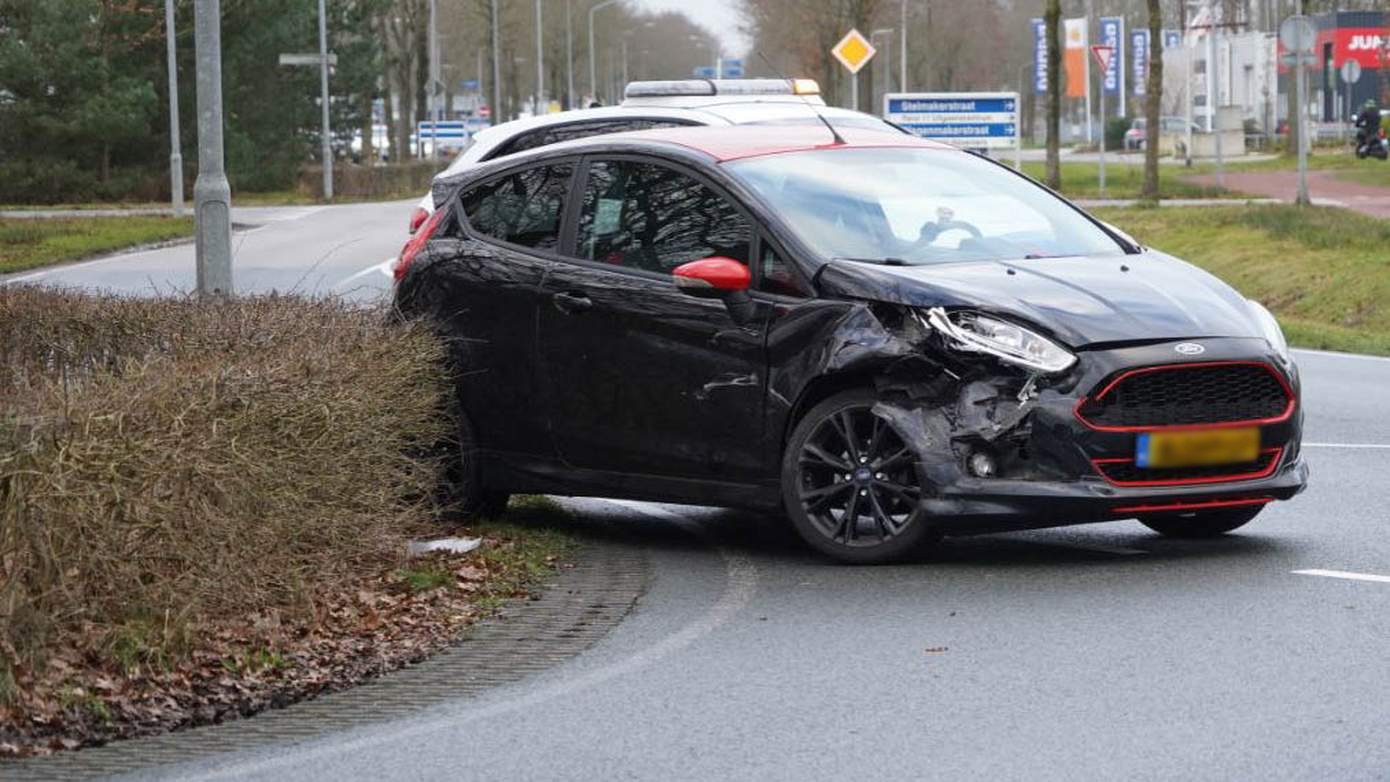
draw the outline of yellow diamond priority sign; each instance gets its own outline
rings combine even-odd
[[[876,50],[869,40],[864,37],[857,29],[851,29],[831,50],[832,55],[848,70],[853,74],[857,74],[876,54]]]

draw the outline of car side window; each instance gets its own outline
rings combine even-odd
[[[531,248],[553,250],[559,246],[559,231],[569,184],[575,168],[574,163],[566,162],[529,168],[507,174],[477,186],[461,195],[461,203],[470,227],[475,231],[505,242]]]
[[[766,292],[788,296],[805,297],[807,293],[792,267],[765,238],[760,244],[758,270],[758,289]]]
[[[593,162],[589,168],[578,225],[576,252],[581,258],[664,274],[687,262],[714,256],[726,257],[749,264],[752,225],[729,201],[713,189],[680,171],[656,164],[624,160]]]

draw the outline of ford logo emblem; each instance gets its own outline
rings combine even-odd
[[[1195,343],[1186,342],[1175,345],[1175,352],[1185,355],[1198,355],[1205,352],[1204,346]]]

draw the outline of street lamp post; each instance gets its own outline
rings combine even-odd
[[[590,84],[593,98],[598,99],[598,88],[596,72],[594,25],[595,14],[602,9],[614,4],[619,0],[605,0],[590,8],[588,16],[588,48]]]
[[[887,36],[885,46],[887,50],[883,59],[884,66],[883,93],[891,92],[891,86],[890,82],[892,69],[891,64],[891,56],[892,36],[895,31],[894,28],[879,28],[871,31],[870,36],[871,43],[875,37],[881,35]],[[878,105],[876,101],[873,105]]]
[[[490,112],[490,118],[493,125],[503,122],[500,111],[500,75],[498,6],[497,0],[491,0],[490,6],[491,14],[491,22],[490,39],[492,51],[492,92]]]
[[[907,67],[908,45],[907,36],[908,32],[907,23],[907,0],[901,0],[900,39],[900,68],[899,91],[908,92],[907,75]]]
[[[329,103],[329,64],[327,47],[326,14],[325,0],[319,0],[319,41],[321,96],[321,146],[324,198],[330,201],[333,197],[333,163]]]
[[[165,5],[170,125],[170,165],[172,210],[176,216],[181,215],[184,209],[183,172],[181,150],[175,30],[174,0],[166,0]]]
[[[572,0],[566,0],[566,48],[567,82],[567,109],[575,109],[574,78],[572,16]]]
[[[541,0],[535,0],[537,76],[536,81],[534,112],[538,116],[543,113],[541,104],[545,97],[543,41],[543,13]]]
[[[195,0],[196,85],[198,117],[199,169],[194,188],[196,234],[196,279],[198,293],[203,296],[227,296],[232,292],[231,252],[230,192],[223,161],[223,128],[220,37],[220,0]]]

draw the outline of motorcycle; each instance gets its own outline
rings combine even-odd
[[[1373,138],[1366,139],[1364,134],[1358,134],[1358,145],[1355,152],[1357,159],[1363,159],[1370,157],[1383,161],[1390,157],[1390,144],[1385,129],[1379,128]]]

